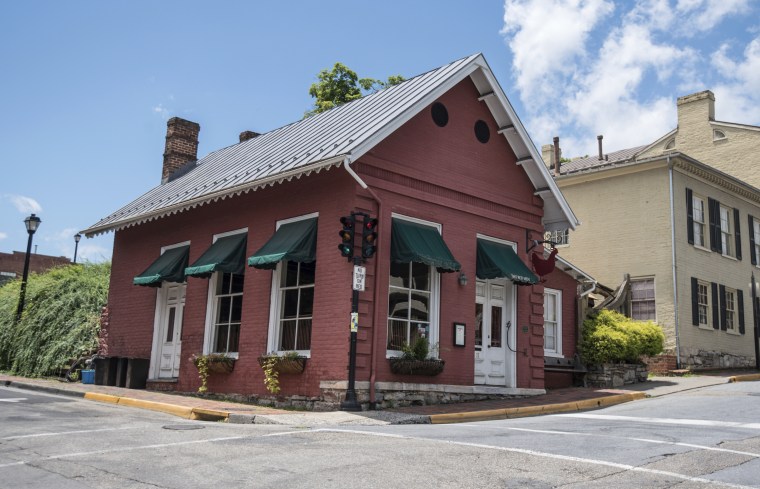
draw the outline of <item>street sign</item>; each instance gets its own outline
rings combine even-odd
[[[353,282],[353,290],[358,291],[365,291],[366,268],[362,266],[354,265]]]

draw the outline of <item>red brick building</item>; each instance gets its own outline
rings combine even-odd
[[[200,385],[191,356],[218,352],[236,359],[233,371],[209,376],[209,391],[251,398],[269,397],[258,360],[261,355],[294,351],[307,359],[303,372],[280,374],[281,397],[315,410],[335,405],[344,398],[348,382],[353,266],[338,250],[341,217],[357,213],[355,255],[362,256],[362,214],[377,220],[376,253],[365,261],[366,289],[359,293],[356,353],[356,390],[360,404],[380,407],[409,402],[446,402],[502,395],[530,395],[544,392],[544,285],[555,291],[560,320],[548,318],[560,347],[553,354],[571,359],[575,351],[579,282],[591,279],[571,267],[553,272],[542,281],[530,270],[529,244],[549,230],[575,227],[578,223],[482,56],[475,54],[345,105],[261,135],[246,130],[238,143],[195,161],[199,125],[176,118],[170,120],[161,185],[84,231],[89,236],[115,230],[109,305],[108,350],[113,359],[110,382],[191,391]],[[438,375],[392,373],[391,364],[403,345],[421,336],[428,340],[432,355],[446,363]]]
[[[4,253],[0,252],[0,284],[6,281],[22,276],[25,259],[25,252],[14,251],[11,253]],[[29,271],[39,273],[46,271],[54,267],[71,264],[71,260],[65,257],[59,256],[40,255],[33,252],[30,256]]]

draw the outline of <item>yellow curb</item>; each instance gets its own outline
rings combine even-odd
[[[187,419],[192,419],[192,414],[193,408],[152,401],[127,398],[123,397],[119,399],[118,404],[137,408],[161,412],[181,417]]]
[[[208,409],[200,408],[192,408],[191,413],[190,419],[194,420],[213,421],[227,421],[229,417],[229,412]]]
[[[747,374],[745,375],[741,375],[729,377],[728,382],[731,383],[746,381],[755,381],[760,380],[760,374]]]
[[[115,404],[119,404],[120,397],[118,396],[99,393],[93,392],[87,392],[84,394],[84,398],[89,400],[108,403]]]
[[[571,402],[535,406],[468,412],[463,413],[435,414],[429,416],[432,424],[442,424],[477,421],[495,420],[531,416],[542,414],[551,414],[572,411],[579,411],[608,406],[630,401],[647,398],[643,391],[609,396],[600,398]]]

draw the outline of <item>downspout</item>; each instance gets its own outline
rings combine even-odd
[[[676,253],[676,235],[675,226],[674,203],[673,165],[671,161],[671,157],[667,155],[667,163],[669,175],[670,212],[671,230],[672,267],[673,288],[674,300],[674,312],[676,349],[676,364],[677,368],[681,369],[680,350],[679,325],[679,314],[678,293],[677,276]]]
[[[379,259],[376,257],[374,261],[374,279],[375,281],[373,295],[373,326],[370,363],[369,398],[370,409],[375,409],[376,405],[376,395],[375,388],[378,339],[379,323],[383,319],[379,317],[380,309],[378,306],[379,300],[379,287],[377,286],[378,276]],[[365,190],[366,190],[377,203],[378,209],[377,208],[378,220],[382,215],[382,201],[378,195],[372,190],[350,166],[351,162],[350,157],[345,157],[343,166],[352,178]]]

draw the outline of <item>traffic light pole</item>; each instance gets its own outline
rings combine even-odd
[[[361,411],[362,409],[357,399],[355,388],[356,360],[357,328],[352,322],[350,334],[349,367],[348,385],[345,399],[340,406],[341,410],[348,411]],[[352,318],[358,313],[359,299],[359,290],[352,290],[352,309],[351,307]],[[354,266],[360,266],[362,263],[362,258],[359,256],[353,256],[353,262]]]

